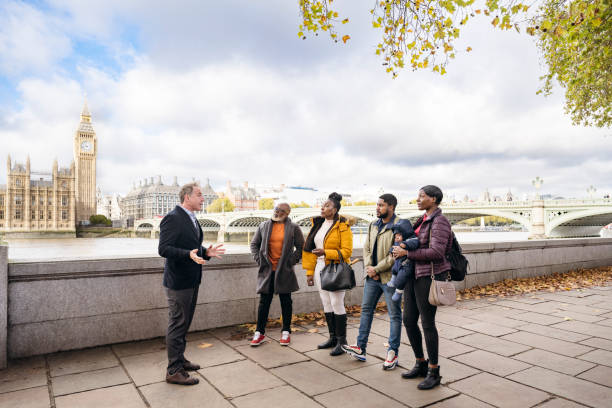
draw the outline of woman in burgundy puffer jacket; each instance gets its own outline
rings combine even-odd
[[[441,377],[438,362],[438,335],[435,323],[436,306],[431,305],[428,299],[432,276],[437,280],[445,280],[450,268],[450,264],[446,257],[452,243],[451,226],[447,218],[443,216],[439,205],[443,197],[442,191],[436,186],[429,185],[420,189],[417,201],[418,210],[424,210],[425,214],[418,219],[414,225],[415,232],[419,239],[419,248],[413,251],[408,251],[396,246],[393,251],[394,258],[405,255],[415,263],[415,273],[405,286],[404,293],[404,313],[403,320],[411,346],[416,358],[416,364],[412,370],[402,373],[403,378],[425,377],[425,380],[418,384],[418,389],[430,389],[440,384]],[[429,360],[425,360],[423,350],[421,333],[417,323],[420,315]]]

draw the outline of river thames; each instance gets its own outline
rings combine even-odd
[[[52,260],[83,260],[158,256],[157,251],[158,240],[142,238],[69,238],[67,239],[9,239],[9,261],[14,262],[22,262]],[[460,243],[519,241],[527,239],[529,232],[456,232],[457,237]],[[249,251],[248,245],[237,243],[228,243],[224,245],[228,254],[245,253]],[[361,248],[366,234],[355,234],[354,239],[354,248]]]

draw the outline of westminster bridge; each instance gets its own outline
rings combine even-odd
[[[444,214],[453,225],[474,217],[495,216],[506,218],[522,226],[529,231],[531,238],[584,237],[597,235],[602,227],[612,222],[612,199],[585,199],[583,200],[545,200],[445,203],[441,205]],[[198,213],[197,217],[204,232],[217,234],[221,243],[227,234],[245,233],[250,234],[254,233],[258,225],[272,216],[272,210],[253,210],[216,213]],[[354,217],[357,225],[364,226],[376,218],[375,205],[366,206],[345,206],[340,210],[341,215]],[[290,215],[292,220],[305,229],[310,228],[310,219],[320,213],[320,208],[293,208]],[[159,230],[160,218],[135,220],[134,227],[136,231],[151,231],[153,237]],[[401,217],[414,220],[422,213],[415,204],[399,204],[396,213]]]

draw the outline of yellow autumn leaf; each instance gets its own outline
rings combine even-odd
[[[472,47],[468,46],[466,49],[467,52],[471,52],[472,51]]]
[[[346,34],[348,35],[344,35],[342,38],[343,43],[345,43],[351,38],[350,35]]]
[[[317,333],[320,331],[316,328],[312,328],[307,331],[309,333]]]
[[[197,347],[201,349],[205,349],[213,346],[213,344],[209,343],[202,343],[197,346]]]

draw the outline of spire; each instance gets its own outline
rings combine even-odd
[[[26,170],[29,174],[30,172],[30,157],[28,153],[26,161]]]
[[[10,173],[11,167],[11,158],[10,154],[8,154],[7,163],[7,173]]]

